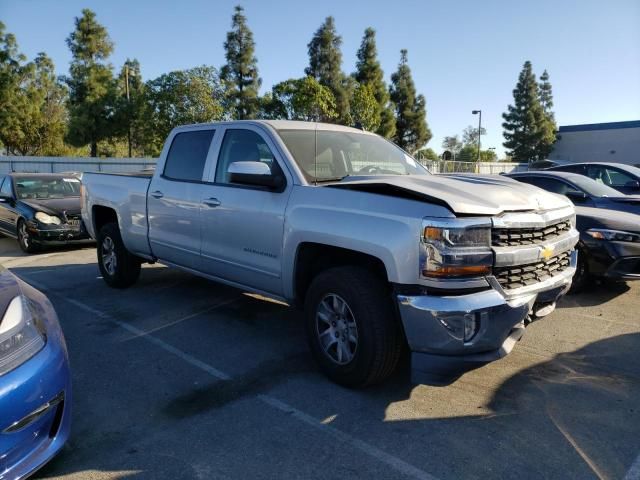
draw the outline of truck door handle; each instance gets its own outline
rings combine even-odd
[[[221,205],[221,202],[216,198],[208,198],[203,201],[204,204],[208,206],[213,208],[217,207]]]
[[[157,190],[153,192],[152,191],[151,196],[157,199],[159,199],[163,197],[165,195],[160,191]]]

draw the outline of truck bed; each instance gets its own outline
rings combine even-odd
[[[154,172],[146,172],[130,173],[86,173],[83,177],[82,182],[84,186],[85,193],[82,203],[82,214],[83,220],[90,235],[95,239],[97,234],[93,220],[97,209],[104,208],[117,212],[117,218],[122,237],[128,250],[140,256],[147,257],[151,255],[147,235],[148,231],[147,218],[147,192]]]

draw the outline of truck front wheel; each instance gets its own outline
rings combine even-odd
[[[308,340],[312,354],[323,372],[336,383],[349,387],[362,387],[383,381],[395,370],[404,344],[402,332],[386,284],[373,273],[359,267],[339,267],[329,269],[319,274],[313,281],[307,293],[305,303],[305,320]]]
[[[126,288],[134,284],[137,280],[140,274],[141,266],[141,260],[128,252],[122,240],[118,225],[117,223],[112,222],[103,226],[100,230],[97,236],[97,258],[100,271],[104,280],[110,287],[119,288]]]

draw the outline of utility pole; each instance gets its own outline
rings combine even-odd
[[[129,68],[128,64],[125,64],[125,87],[127,102],[128,109],[127,122],[127,127],[128,133],[127,131],[128,141],[128,155],[130,159],[132,157],[131,126],[131,111],[130,104],[129,81]]]
[[[481,125],[482,111],[480,110],[474,110],[473,109],[472,114],[477,114],[479,115],[478,138],[477,157],[477,162],[481,162]]]

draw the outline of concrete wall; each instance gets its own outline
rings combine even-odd
[[[556,143],[553,151],[548,158],[552,160],[562,160],[572,162],[614,162],[635,165],[640,164],[640,126],[624,128],[572,130],[568,127],[560,127],[560,140]],[[640,122],[620,122],[622,123],[635,124]],[[567,132],[563,128],[569,128]]]
[[[106,158],[62,157],[35,157],[13,156],[0,156],[0,174],[12,172],[43,173],[80,172],[100,172],[117,173],[136,172],[150,166],[155,166],[157,159],[151,158]]]

